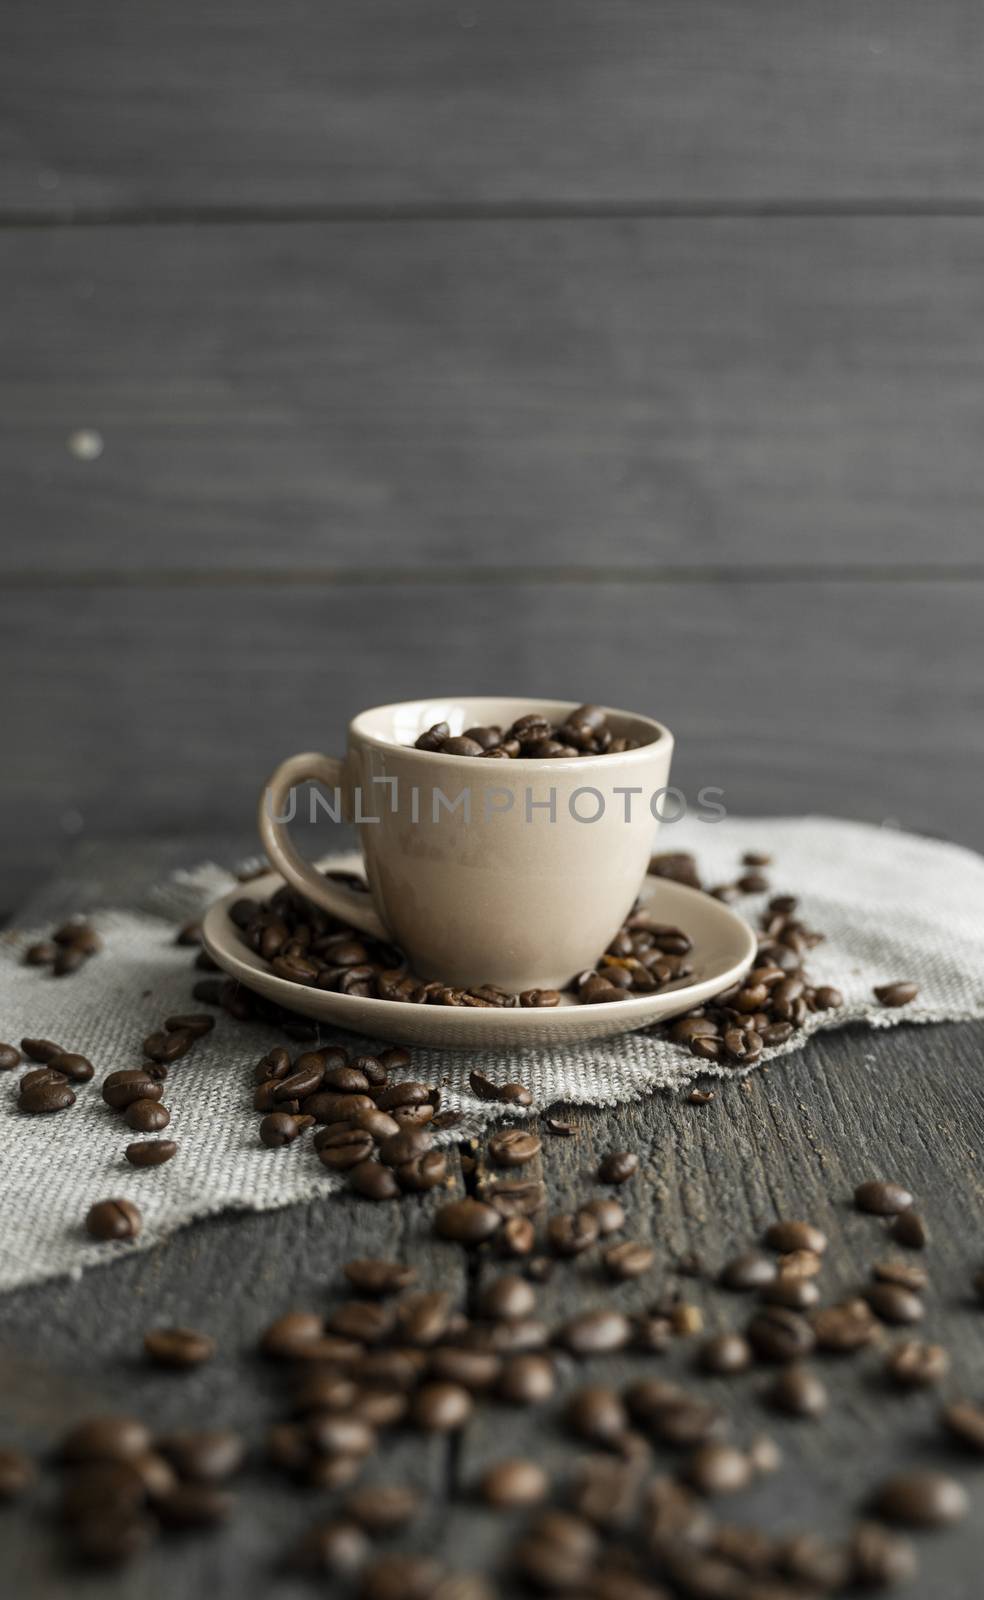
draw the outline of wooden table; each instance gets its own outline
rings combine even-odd
[[[880,1222],[857,1215],[850,1202],[854,1183],[867,1176],[899,1177],[912,1187],[933,1231],[925,1334],[947,1345],[954,1365],[946,1392],[979,1395],[984,1347],[984,1312],[969,1294],[970,1278],[981,1264],[982,1190],[980,1156],[984,1111],[979,1065],[984,1027],[958,1025],[874,1033],[857,1028],[815,1037],[800,1053],[744,1081],[727,1084],[702,1108],[666,1092],[618,1111],[571,1108],[575,1139],[546,1138],[540,1167],[554,1209],[566,1209],[591,1193],[598,1156],[612,1146],[639,1150],[643,1172],[626,1190],[631,1235],[654,1243],[658,1264],[648,1279],[609,1291],[593,1256],[560,1271],[539,1292],[542,1314],[552,1323],[607,1297],[636,1310],[678,1287],[704,1310],[708,1329],[744,1323],[749,1303],[715,1288],[710,1280],[721,1263],[777,1216],[809,1216],[831,1237],[823,1283],[830,1296],[856,1288],[888,1245]],[[6,1438],[43,1451],[68,1420],[106,1407],[152,1415],[161,1427],[211,1423],[241,1427],[258,1451],[283,1386],[254,1355],[258,1330],[288,1306],[328,1309],[344,1295],[339,1263],[357,1253],[397,1254],[419,1265],[423,1281],[450,1289],[469,1307],[494,1262],[469,1269],[461,1251],[433,1240],[429,1199],[382,1207],[345,1197],[328,1197],[270,1215],[222,1217],[194,1225],[133,1260],[0,1298],[0,1350]],[[734,1417],[739,1439],[765,1431],[783,1448],[783,1470],[723,1507],[729,1520],[759,1520],[771,1529],[843,1531],[878,1478],[896,1466],[902,1451],[923,1462],[954,1463],[954,1452],[939,1441],[936,1394],[897,1395],[885,1383],[876,1351],[854,1359],[820,1359],[833,1398],[829,1414],[818,1424],[777,1419],[760,1401],[769,1373],[703,1381]],[[274,1570],[286,1545],[331,1502],[325,1495],[289,1490],[257,1464],[244,1475],[236,1519],[220,1536],[171,1540],[120,1578],[79,1578],[62,1567],[41,1515],[8,1514],[3,1525],[7,1581],[18,1596],[171,1594],[224,1597],[300,1596],[310,1589]],[[453,1560],[494,1572],[515,1520],[478,1510],[470,1493],[483,1465],[504,1455],[534,1451],[562,1481],[572,1455],[554,1406],[547,1413],[485,1406],[459,1443],[388,1437],[372,1472],[384,1480],[411,1478],[429,1491],[429,1511],[407,1543],[439,1546]],[[224,850],[219,840],[181,840],[78,852],[71,870],[34,898],[24,916],[40,922],[100,903],[126,904],[179,862]],[[974,1513],[955,1533],[921,1538],[922,1577],[911,1593],[939,1600],[969,1600],[978,1592],[980,1489],[972,1486]],[[161,1322],[205,1327],[218,1337],[221,1353],[214,1365],[180,1377],[148,1371],[140,1351],[142,1330]],[[620,1382],[645,1372],[688,1377],[694,1342],[680,1339],[670,1354],[586,1363],[584,1373]],[[680,1279],[674,1265],[695,1251],[705,1275]],[[565,1369],[560,1390],[568,1392],[576,1377]]]

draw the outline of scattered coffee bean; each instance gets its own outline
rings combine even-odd
[[[21,1052],[12,1045],[0,1042],[0,1070],[6,1071],[14,1069],[20,1064],[22,1059]]]
[[[272,1112],[261,1120],[259,1131],[260,1141],[268,1148],[280,1148],[292,1143],[298,1136],[300,1130],[295,1116],[280,1112]],[[372,1149],[370,1141],[366,1149]]]
[[[116,1110],[124,1111],[129,1104],[140,1099],[161,1100],[163,1092],[162,1084],[151,1077],[144,1068],[116,1070],[107,1076],[102,1085],[101,1094],[106,1104]]]
[[[350,1168],[348,1172],[348,1184],[353,1190],[364,1198],[375,1201],[383,1201],[397,1198],[400,1193],[400,1187],[392,1170],[373,1159],[365,1159]]]
[[[692,1487],[705,1496],[735,1493],[747,1487],[752,1478],[752,1466],[747,1454],[732,1445],[716,1442],[710,1442],[696,1448],[687,1465],[687,1478]]]
[[[609,1276],[616,1280],[632,1279],[643,1275],[651,1269],[655,1261],[655,1251],[643,1243],[635,1241],[624,1241],[608,1247],[603,1254],[604,1265]]]
[[[413,1283],[417,1278],[416,1269],[398,1262],[372,1258],[357,1258],[345,1263],[343,1270],[348,1281],[359,1293],[383,1296],[401,1292]]]
[[[513,1458],[498,1462],[486,1469],[481,1478],[480,1493],[486,1504],[496,1509],[524,1509],[543,1502],[549,1490],[549,1481],[543,1468],[535,1461],[524,1458]]]
[[[639,1159],[635,1153],[627,1151],[611,1151],[603,1158],[598,1169],[598,1178],[600,1182],[619,1185],[631,1178],[638,1171]]]
[[[460,1430],[470,1418],[473,1408],[473,1401],[469,1391],[460,1385],[444,1381],[431,1381],[423,1384],[413,1396],[411,1404],[411,1418],[417,1427],[428,1432],[450,1432]]]
[[[59,1454],[63,1460],[70,1462],[111,1461],[131,1461],[144,1456],[151,1450],[152,1440],[146,1425],[138,1419],[121,1415],[107,1415],[88,1418],[74,1425],[61,1441]]]
[[[329,1577],[346,1578],[356,1573],[365,1566],[371,1554],[372,1547],[366,1533],[353,1522],[334,1520],[310,1528],[294,1546],[288,1555],[286,1565],[290,1570]]]
[[[766,1285],[761,1292],[761,1299],[767,1303],[786,1307],[793,1310],[806,1310],[818,1305],[820,1298],[820,1292],[815,1282],[809,1278],[781,1274],[771,1283]]]
[[[158,1140],[154,1141],[139,1141],[128,1144],[124,1152],[126,1160],[135,1167],[148,1168],[160,1166],[172,1159],[177,1152],[177,1144],[169,1140]]]
[[[795,1311],[779,1306],[765,1306],[754,1315],[747,1328],[747,1337],[757,1357],[766,1361],[781,1364],[790,1363],[810,1354],[817,1343],[817,1337],[809,1322]]]
[[[44,1065],[49,1064],[54,1056],[65,1053],[64,1047],[50,1040],[45,1039],[23,1038],[20,1042],[21,1051],[30,1060]]]
[[[508,1321],[515,1321],[529,1316],[535,1308],[536,1298],[533,1288],[525,1278],[515,1274],[503,1274],[484,1285],[479,1297],[479,1308],[481,1316],[495,1320],[504,1319]]]
[[[207,1335],[187,1328],[164,1328],[150,1329],[144,1336],[144,1351],[155,1364],[170,1368],[184,1370],[202,1365],[214,1357],[216,1347],[214,1339]]]
[[[849,1551],[852,1573],[855,1583],[866,1589],[878,1589],[905,1584],[914,1577],[917,1565],[915,1553],[908,1541],[876,1523],[862,1523],[854,1532]]]
[[[128,1199],[109,1199],[94,1204],[88,1211],[85,1222],[86,1230],[92,1238],[102,1241],[133,1239],[139,1234],[142,1222],[141,1214],[136,1206]]]
[[[613,1196],[606,1195],[589,1200],[580,1208],[581,1214],[587,1213],[593,1217],[597,1223],[600,1236],[604,1237],[620,1230],[625,1225],[626,1215],[621,1202]]]
[[[94,1069],[91,1062],[81,1054],[70,1052],[60,1052],[50,1058],[47,1064],[50,1070],[56,1071],[71,1082],[82,1083],[90,1081],[94,1075]]]
[[[32,1115],[53,1113],[64,1110],[75,1104],[76,1097],[66,1080],[57,1075],[45,1076],[29,1074],[22,1081],[18,1103],[21,1110]],[[28,1084],[28,1077],[34,1080]]]
[[[961,1444],[978,1453],[984,1454],[984,1408],[966,1399],[950,1403],[943,1411],[942,1419],[944,1427],[949,1434]]]
[[[911,1208],[903,1211],[895,1218],[891,1231],[893,1239],[901,1245],[914,1249],[924,1249],[929,1240],[928,1227],[920,1214]]]
[[[613,1308],[606,1307],[581,1313],[566,1323],[558,1335],[559,1342],[574,1355],[583,1356],[611,1353],[624,1348],[630,1343],[633,1328],[627,1317],[621,1312]]]
[[[944,1474],[929,1470],[915,1470],[890,1477],[880,1486],[873,1497],[873,1506],[878,1514],[892,1522],[918,1528],[932,1528],[944,1526],[961,1520],[966,1513],[968,1505],[966,1492],[956,1480]]]
[[[922,1265],[901,1260],[885,1259],[875,1263],[872,1268],[872,1276],[878,1281],[896,1284],[917,1294],[925,1289],[928,1283],[928,1273]]]
[[[593,1246],[599,1238],[599,1228],[596,1218],[585,1209],[576,1213],[561,1213],[550,1217],[547,1224],[547,1236],[551,1247],[555,1253],[563,1257],[577,1256]]]
[[[738,1333],[725,1332],[708,1338],[701,1346],[698,1353],[698,1363],[704,1371],[719,1375],[730,1375],[748,1370],[752,1362],[753,1353],[749,1342]]]
[[[435,1230],[440,1237],[468,1246],[477,1246],[493,1235],[501,1225],[502,1217],[494,1207],[466,1196],[441,1208],[435,1219]]]
[[[854,1198],[857,1209],[872,1214],[882,1216],[892,1216],[905,1211],[913,1205],[913,1195],[898,1183],[869,1180],[859,1185],[855,1190]]]
[[[490,1158],[499,1167],[513,1167],[521,1165],[535,1158],[542,1149],[541,1141],[536,1135],[521,1129],[504,1129],[494,1134],[489,1141],[488,1150]]]
[[[770,1225],[764,1236],[764,1243],[770,1248],[784,1254],[802,1251],[809,1252],[816,1256],[823,1255],[827,1248],[827,1237],[817,1228],[808,1222],[794,1221],[780,1221]]]
[[[507,1358],[503,1364],[496,1388],[496,1393],[500,1399],[513,1404],[524,1406],[541,1404],[552,1398],[555,1391],[556,1381],[553,1363],[544,1355],[527,1352],[521,1352]]]
[[[927,1387],[942,1380],[948,1372],[950,1363],[948,1354],[942,1346],[913,1339],[906,1339],[891,1350],[886,1361],[887,1374],[899,1387],[907,1388]]]
[[[826,1412],[829,1401],[826,1387],[819,1377],[809,1369],[794,1363],[783,1369],[769,1388],[766,1395],[769,1404],[789,1415],[801,1417],[816,1418]]]
[[[147,1133],[160,1131],[170,1124],[170,1111],[160,1103],[152,1100],[143,1099],[130,1102],[125,1111],[123,1119],[132,1130]]]
[[[898,981],[892,983],[876,986],[873,991],[876,998],[883,1006],[891,1008],[901,1007],[908,1004],[918,996],[919,990],[918,986],[914,983],[906,981]]]
[[[143,1051],[150,1061],[165,1064],[170,1064],[180,1059],[192,1049],[195,1041],[193,1034],[186,1032],[173,1032],[161,1031],[148,1036],[143,1042]]]
[[[738,1292],[748,1292],[769,1285],[778,1275],[778,1269],[773,1258],[757,1251],[747,1251],[733,1258],[724,1265],[719,1276],[719,1282],[723,1287]]]
[[[911,1324],[921,1320],[926,1312],[923,1303],[917,1294],[895,1282],[877,1282],[866,1288],[865,1295],[870,1307],[881,1321],[896,1325]]]
[[[878,1324],[865,1299],[855,1298],[816,1310],[812,1317],[812,1327],[818,1347],[824,1351],[843,1354],[852,1352],[870,1343],[878,1337]]]

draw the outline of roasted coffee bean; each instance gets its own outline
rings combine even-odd
[[[915,1552],[907,1540],[876,1523],[862,1523],[856,1528],[849,1547],[851,1570],[855,1583],[866,1589],[879,1589],[905,1584],[914,1577],[917,1567]]]
[[[32,1487],[36,1479],[37,1472],[32,1460],[21,1451],[13,1449],[0,1449],[0,1504],[12,1501]]]
[[[215,1018],[209,1013],[198,1012],[170,1016],[165,1019],[164,1028],[166,1032],[186,1033],[195,1039],[203,1037],[209,1033],[215,1027]]]
[[[871,1342],[878,1336],[878,1324],[865,1299],[855,1298],[813,1312],[812,1325],[817,1345],[823,1350],[835,1353],[849,1353]]]
[[[477,1246],[493,1235],[501,1227],[502,1219],[495,1207],[466,1196],[441,1208],[435,1218],[435,1230],[440,1237],[468,1246]]]
[[[787,1254],[780,1256],[777,1263],[779,1275],[786,1278],[807,1279],[815,1277],[821,1270],[822,1262],[821,1257],[808,1250],[795,1250]]]
[[[97,953],[102,947],[102,941],[93,926],[82,919],[68,921],[57,928],[52,935],[53,942],[61,948],[76,948],[86,955]]]
[[[627,1151],[611,1151],[603,1158],[598,1169],[598,1178],[600,1182],[612,1184],[622,1184],[637,1173],[639,1162],[638,1157],[635,1153]]]
[[[57,951],[51,969],[54,976],[58,977],[72,974],[80,969],[84,964],[87,958],[86,952],[80,948],[73,946],[65,946]]]
[[[124,1069],[110,1073],[103,1082],[101,1090],[103,1101],[113,1109],[122,1111],[134,1101],[139,1099],[160,1100],[163,1093],[162,1085],[150,1076],[144,1068]]]
[[[421,1385],[412,1398],[410,1410],[411,1419],[418,1428],[427,1432],[450,1432],[460,1430],[470,1418],[473,1408],[473,1401],[469,1391],[460,1385],[444,1381],[428,1381]]]
[[[893,1216],[906,1210],[913,1205],[913,1195],[898,1183],[870,1180],[859,1185],[855,1190],[854,1197],[856,1208],[861,1211],[880,1216]]]
[[[254,1078],[257,1084],[272,1084],[274,1080],[281,1080],[291,1072],[291,1062],[289,1052],[283,1047],[274,1047],[258,1063],[254,1072]]]
[[[561,1511],[542,1515],[533,1529],[512,1550],[512,1561],[519,1577],[538,1592],[561,1593],[583,1592],[581,1586],[595,1557],[598,1537],[584,1520]]]
[[[929,1386],[942,1380],[949,1370],[949,1356],[942,1346],[913,1339],[906,1339],[892,1349],[886,1360],[886,1371],[891,1380],[901,1388],[915,1388]]]
[[[176,1369],[189,1369],[203,1364],[212,1359],[216,1349],[215,1340],[208,1335],[186,1328],[165,1328],[150,1329],[144,1336],[144,1350],[148,1357],[158,1365]]]
[[[802,1310],[809,1309],[817,1305],[820,1299],[820,1292],[816,1284],[812,1279],[793,1275],[780,1275],[771,1283],[766,1285],[761,1292],[761,1299],[766,1303],[786,1307],[793,1310]]]
[[[550,1217],[547,1224],[547,1236],[551,1247],[559,1256],[572,1257],[582,1253],[596,1243],[599,1237],[599,1227],[596,1219],[591,1213],[582,1210],[576,1213],[561,1213]]]
[[[402,1553],[376,1557],[364,1571],[358,1600],[433,1600],[435,1589],[444,1572],[439,1562],[431,1556]]]
[[[242,1465],[245,1455],[245,1446],[242,1437],[232,1429],[179,1430],[157,1439],[157,1449],[173,1466],[182,1480],[198,1483],[217,1483],[235,1474]]]
[[[152,1441],[146,1425],[138,1419],[123,1415],[105,1415],[88,1418],[76,1424],[62,1439],[59,1452],[63,1460],[76,1463],[98,1461],[131,1461],[143,1456],[151,1449]]]
[[[625,1225],[626,1215],[620,1201],[613,1196],[602,1196],[587,1201],[580,1209],[580,1214],[587,1213],[594,1218],[598,1226],[599,1234],[604,1237],[620,1230]]]
[[[31,1114],[47,1114],[57,1112],[68,1108],[75,1104],[76,1096],[65,1080],[59,1076],[52,1076],[42,1079],[38,1077],[29,1084],[24,1080],[21,1085],[18,1105],[23,1112]],[[28,1073],[27,1077],[35,1076]]]
[[[884,985],[876,986],[873,991],[876,998],[884,1007],[897,1008],[908,1004],[918,996],[919,989],[917,984],[907,981],[898,981]]]
[[[675,1334],[682,1336],[689,1336],[701,1332],[703,1328],[703,1313],[698,1306],[685,1302],[677,1302],[672,1305],[669,1312],[671,1324]]]
[[[620,1397],[615,1390],[601,1385],[587,1385],[575,1392],[568,1404],[566,1414],[568,1425],[580,1438],[597,1443],[610,1443],[617,1440],[629,1431],[629,1421],[627,1411]]]
[[[53,1084],[63,1084],[68,1081],[63,1074],[49,1067],[40,1067],[28,1071],[20,1080],[18,1086],[18,1092],[21,1097],[30,1090]]]
[[[774,1260],[758,1251],[747,1251],[733,1258],[722,1268],[718,1282],[724,1287],[737,1292],[747,1292],[764,1287],[772,1282],[778,1275],[778,1269]]]
[[[71,1082],[82,1083],[90,1081],[94,1075],[94,1069],[91,1062],[81,1054],[70,1052],[60,1052],[50,1058],[47,1064],[50,1070],[56,1071]]]
[[[401,1124],[390,1114],[377,1109],[369,1110],[364,1109],[351,1112],[346,1120],[348,1126],[368,1132],[376,1144],[381,1144],[387,1139],[401,1131]],[[308,1101],[305,1109],[309,1110],[312,1102]]]
[[[648,1313],[634,1318],[633,1331],[633,1344],[635,1348],[644,1351],[663,1354],[668,1350],[673,1340],[674,1332],[670,1318],[657,1313]]]
[[[170,1111],[157,1101],[141,1099],[130,1103],[125,1110],[123,1119],[132,1130],[146,1133],[160,1131],[170,1124]]]
[[[63,1523],[76,1526],[94,1516],[111,1515],[122,1519],[142,1509],[147,1497],[146,1486],[135,1465],[121,1460],[103,1460],[83,1463],[64,1476],[58,1508]]]
[[[502,1217],[536,1215],[544,1209],[546,1202],[546,1187],[542,1180],[508,1179],[494,1179],[483,1184],[482,1189],[483,1199],[496,1209]]]
[[[764,1361],[785,1364],[799,1359],[811,1353],[817,1341],[817,1336],[809,1323],[794,1311],[780,1306],[765,1306],[754,1315],[747,1328],[747,1337],[757,1357]]]
[[[168,1065],[189,1053],[195,1042],[195,1037],[192,1033],[180,1031],[174,1032],[161,1031],[148,1036],[143,1043],[144,1054],[152,1061]]]
[[[701,1346],[698,1353],[698,1363],[704,1371],[720,1375],[730,1375],[744,1371],[752,1364],[753,1354],[749,1342],[738,1333],[725,1332],[708,1338]]]
[[[445,1153],[439,1150],[430,1150],[402,1164],[395,1169],[397,1179],[401,1189],[410,1192],[426,1192],[443,1184],[447,1178],[448,1165]]]
[[[374,1258],[356,1258],[346,1263],[342,1269],[350,1284],[360,1293],[382,1296],[401,1292],[413,1283],[417,1276],[416,1269],[403,1263]]]
[[[6,1071],[14,1069],[21,1064],[22,1059],[21,1052],[12,1045],[0,1042],[0,1070]]]
[[[281,1112],[272,1112],[263,1118],[259,1127],[259,1134],[262,1144],[268,1148],[281,1148],[293,1142],[298,1136],[300,1130],[294,1116]]]
[[[502,1369],[502,1358],[497,1352],[487,1349],[477,1349],[441,1344],[430,1349],[428,1355],[428,1373],[433,1378],[458,1384],[473,1392],[482,1392],[491,1388],[497,1381]]]
[[[348,1184],[353,1190],[364,1198],[375,1201],[391,1200],[397,1198],[400,1192],[398,1183],[392,1171],[376,1160],[365,1159],[348,1169]],[[323,1156],[324,1152],[318,1152]]]
[[[691,1486],[701,1494],[711,1496],[735,1493],[747,1487],[752,1480],[753,1472],[751,1461],[746,1453],[727,1443],[712,1441],[697,1447],[687,1463],[686,1476]]]
[[[967,1495],[961,1484],[951,1477],[931,1470],[915,1470],[894,1475],[881,1484],[873,1498],[873,1507],[879,1515],[892,1522],[918,1528],[941,1527],[961,1520],[968,1509]]]
[[[43,940],[32,943],[24,952],[23,960],[25,965],[32,966],[38,966],[49,965],[54,962],[58,953],[57,947],[52,940]]]
[[[970,1401],[962,1400],[950,1404],[944,1410],[942,1416],[943,1425],[947,1432],[961,1444],[978,1453],[984,1454],[984,1408]]]
[[[785,1367],[767,1390],[766,1399],[774,1408],[794,1416],[815,1418],[823,1414],[829,1405],[826,1387],[818,1376],[808,1369],[795,1363]]]
[[[321,1083],[323,1075],[323,1068],[320,1057],[302,1057],[301,1060],[309,1060],[312,1064],[298,1070],[295,1063],[295,1070],[285,1077],[277,1081],[273,1094],[274,1101],[301,1100],[316,1093]]]
[[[901,1245],[915,1249],[923,1249],[928,1242],[929,1234],[927,1226],[921,1215],[912,1209],[906,1209],[896,1217],[891,1230],[893,1238]]]
[[[493,1135],[489,1141],[488,1150],[489,1156],[496,1165],[502,1167],[513,1167],[521,1165],[535,1158],[542,1149],[541,1141],[537,1136],[522,1129],[504,1129]]]
[[[370,1301],[349,1300],[338,1307],[328,1318],[327,1325],[330,1331],[343,1337],[370,1345],[378,1344],[389,1335],[395,1317],[393,1311],[378,1300]]]
[[[450,1297],[443,1291],[413,1293],[405,1296],[400,1302],[397,1309],[397,1322],[399,1334],[404,1342],[413,1347],[427,1347],[437,1344],[448,1331],[452,1313]]]
[[[372,1534],[387,1533],[407,1525],[422,1510],[420,1496],[410,1485],[375,1483],[357,1488],[350,1492],[343,1503],[344,1515]]]
[[[295,1311],[286,1313],[269,1325],[261,1337],[260,1346],[262,1353],[276,1359],[289,1360],[304,1356],[321,1341],[324,1330],[323,1318],[314,1312]]]
[[[530,1219],[522,1216],[511,1216],[504,1219],[497,1237],[497,1246],[501,1255],[515,1257],[527,1257],[532,1253],[536,1240],[535,1227]]]
[[[556,1378],[553,1363],[547,1356],[533,1352],[520,1352],[505,1358],[496,1388],[497,1397],[509,1403],[524,1406],[541,1404],[552,1398],[556,1387]]]
[[[315,1136],[315,1148],[322,1164],[335,1171],[347,1171],[364,1162],[370,1161],[374,1153],[374,1143],[370,1134],[347,1123],[339,1123],[320,1129]]]
[[[896,1284],[915,1293],[921,1292],[928,1285],[928,1273],[922,1265],[901,1260],[886,1259],[876,1262],[872,1268],[872,1276],[878,1281]]]
[[[288,1554],[286,1564],[291,1571],[344,1578],[358,1572],[371,1556],[371,1545],[364,1531],[352,1521],[334,1520],[309,1528]]]
[[[98,1202],[91,1206],[86,1216],[85,1229],[92,1238],[102,1241],[134,1239],[139,1233],[143,1221],[137,1207],[129,1200],[116,1198]]]
[[[896,1325],[911,1324],[921,1320],[926,1312],[919,1295],[896,1283],[888,1282],[876,1282],[866,1289],[865,1296],[869,1305],[881,1321]]]
[[[827,1248],[827,1237],[817,1228],[808,1222],[794,1221],[780,1221],[770,1225],[764,1236],[764,1243],[770,1248],[784,1254],[801,1251],[807,1251],[817,1256],[823,1255]]]
[[[433,1136],[424,1128],[414,1127],[405,1127],[384,1141],[379,1147],[379,1159],[387,1166],[398,1167],[422,1155],[433,1148]]]
[[[566,1323],[558,1335],[559,1342],[572,1354],[582,1356],[611,1353],[625,1348],[632,1338],[632,1326],[625,1314],[613,1308],[605,1307],[581,1313]]]
[[[169,1526],[190,1528],[211,1526],[224,1520],[230,1515],[234,1504],[233,1497],[223,1490],[206,1483],[179,1483],[172,1491],[157,1502],[156,1509],[162,1521]]]
[[[389,1111],[405,1106],[431,1104],[435,1091],[431,1086],[415,1081],[405,1081],[397,1084],[392,1084],[378,1092],[374,1103],[382,1110]]]
[[[512,1321],[528,1317],[533,1312],[536,1302],[535,1292],[527,1279],[515,1274],[503,1274],[484,1285],[479,1297],[479,1310],[482,1317]]]
[[[64,1047],[49,1040],[45,1039],[23,1038],[20,1042],[21,1051],[30,1060],[46,1066],[54,1056],[65,1053]]]
[[[604,1265],[609,1276],[618,1281],[635,1278],[643,1275],[651,1269],[655,1261],[655,1251],[646,1244],[636,1241],[624,1241],[607,1247],[603,1256]]]
[[[128,1144],[124,1152],[126,1160],[132,1165],[141,1168],[157,1167],[172,1159],[178,1148],[175,1142],[168,1140],[158,1140],[154,1141],[139,1141]]]
[[[486,1504],[496,1509],[509,1509],[526,1508],[541,1503],[549,1493],[549,1481],[543,1468],[535,1461],[525,1458],[513,1458],[500,1461],[485,1469],[479,1485],[479,1493]]]

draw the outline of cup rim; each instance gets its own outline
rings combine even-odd
[[[623,764],[637,764],[649,759],[655,750],[672,753],[675,738],[667,726],[645,714],[604,705],[606,714],[645,724],[654,734],[647,743],[630,750],[582,757],[563,757],[553,758],[519,757],[511,759],[507,771],[587,771],[586,761],[592,770],[606,769]],[[429,697],[420,697],[406,701],[385,703],[363,709],[350,720],[348,732],[350,738],[384,751],[395,751],[430,762],[450,763],[454,766],[473,767],[478,758],[474,756],[423,750],[371,732],[363,725],[365,720],[383,713],[392,713],[426,703]],[[521,708],[516,715],[526,712],[569,712],[577,709],[584,701],[485,694],[466,696],[447,695],[444,699],[463,705],[500,699]]]

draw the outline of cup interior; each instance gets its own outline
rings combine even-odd
[[[578,701],[511,697],[447,697],[395,703],[367,709],[353,719],[350,730],[353,735],[376,745],[405,748],[414,744],[419,735],[438,722],[446,721],[455,736],[471,727],[495,725],[507,727],[520,717],[532,713],[543,713],[559,724],[582,703]],[[647,746],[670,737],[663,725],[641,714],[605,707],[610,725],[618,736],[640,740],[640,749],[611,757],[592,756],[592,764],[609,760],[623,761],[634,755],[641,755]],[[473,758],[423,751],[418,755],[433,760],[468,761]],[[531,761],[532,765],[542,767],[542,761]]]

